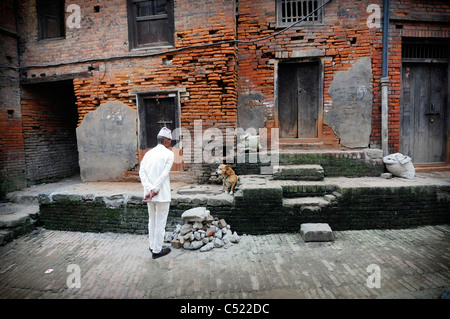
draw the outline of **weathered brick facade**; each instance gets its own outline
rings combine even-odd
[[[130,49],[128,24],[127,1],[65,0],[65,9],[71,4],[79,5],[81,15],[80,28],[69,28],[66,23],[64,38],[39,40],[36,0],[21,0],[15,6],[13,1],[2,1],[1,41],[2,53],[0,60],[2,66],[0,110],[0,142],[1,186],[2,192],[13,190],[28,184],[69,175],[77,164],[59,165],[57,161],[67,154],[76,152],[73,139],[75,127],[81,124],[85,115],[95,110],[106,101],[117,100],[137,110],[136,94],[151,92],[177,92],[179,98],[181,126],[193,132],[194,120],[202,120],[203,130],[212,127],[223,129],[249,126],[253,121],[244,121],[245,116],[259,114],[259,127],[278,128],[277,102],[278,64],[285,62],[319,61],[321,71],[319,137],[311,144],[303,140],[293,147],[341,148],[346,145],[334,126],[340,122],[331,116],[336,110],[337,100],[332,98],[330,89],[337,78],[350,70],[362,59],[371,59],[367,67],[371,73],[368,86],[363,89],[371,95],[368,136],[367,147],[381,148],[381,99],[382,27],[369,28],[367,22],[370,13],[366,10],[369,4],[379,5],[382,25],[383,1],[331,1],[324,6],[322,22],[311,25],[299,25],[266,40],[251,42],[283,30],[277,24],[276,0],[207,0],[203,1],[174,0],[174,46],[162,48]],[[401,45],[404,37],[450,38],[450,6],[447,0],[423,1],[391,1],[390,10],[389,43],[389,149],[393,153],[400,150]],[[66,80],[72,81],[74,100],[65,99],[69,114],[78,113],[75,125],[65,114],[62,121],[58,120],[59,113],[52,110],[52,92],[38,89],[39,82],[56,82],[56,90],[66,88]],[[47,167],[38,168],[41,161],[47,161]],[[62,142],[63,136],[71,136],[68,143]],[[350,123],[353,115],[348,113],[345,118]],[[54,134],[54,130],[62,133],[59,140]],[[71,16],[71,11],[65,13],[65,20]],[[68,156],[76,162],[75,154]],[[19,86],[19,73],[22,82]]]
[[[17,33],[15,21],[15,1],[2,1],[0,4],[0,109],[0,198],[5,192],[22,188],[26,186],[25,167],[24,139],[22,132],[22,118],[20,104],[20,89],[18,72],[19,58],[17,48]]]

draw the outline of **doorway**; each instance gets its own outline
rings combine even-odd
[[[139,164],[147,151],[157,146],[157,136],[162,127],[168,127],[172,132],[172,145],[171,149],[175,155],[174,163],[172,167],[172,171],[183,171],[182,155],[181,150],[173,146],[179,142],[179,137],[173,132],[180,127],[180,109],[178,93],[176,92],[159,92],[154,94],[138,95],[138,102],[139,130]]]
[[[403,53],[401,107],[401,152],[411,158],[415,164],[444,163],[447,159],[446,152],[448,105],[448,59],[447,44],[429,42],[422,40],[419,45],[414,42],[404,42]],[[414,51],[416,46],[420,47],[420,51]]]
[[[76,104],[76,97],[74,91],[73,80],[58,81],[27,84],[21,86],[21,100],[26,170],[28,185],[57,181],[64,178],[80,174],[79,161],[76,133],[78,118],[78,110]]]
[[[278,108],[278,125],[280,134],[280,138],[288,139],[309,140],[317,140],[320,136],[319,126],[321,121],[321,102],[321,86],[320,82],[321,78],[321,66],[319,61],[308,61],[306,62],[280,62],[278,65],[278,100],[277,104]]]

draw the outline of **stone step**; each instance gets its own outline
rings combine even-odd
[[[273,178],[276,180],[291,180],[314,181],[320,181],[324,179],[324,170],[322,166],[318,165],[286,165],[282,166],[274,166],[273,173]]]
[[[3,245],[17,237],[32,230],[34,228],[33,223],[37,218],[39,211],[39,205],[27,205],[12,203],[0,203],[0,246]]]
[[[283,207],[288,208],[301,208],[301,209],[313,207],[317,209],[328,206],[331,202],[323,197],[301,197],[299,198],[283,198]]]

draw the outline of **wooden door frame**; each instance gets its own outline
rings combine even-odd
[[[443,143],[444,151],[444,162],[440,163],[427,163],[415,164],[415,166],[420,167],[436,167],[440,165],[450,165],[450,111],[449,107],[450,103],[450,62],[438,61],[433,64],[440,63],[440,64],[447,63],[447,102],[444,108],[445,112],[444,127],[444,139]],[[426,64],[430,64],[434,62],[426,60],[416,59],[402,59],[402,62],[400,71],[401,77],[401,81],[403,81],[403,73],[405,64],[417,64],[421,63]],[[402,135],[403,107],[403,83],[401,83],[400,97],[399,101],[400,111],[400,120],[399,124],[400,130],[400,139],[402,139]],[[402,140],[400,140],[400,147],[399,151],[402,152],[401,145],[402,147]]]
[[[154,90],[142,92],[135,92],[131,94],[136,96],[137,114],[137,121],[138,155],[137,153],[139,165],[145,154],[149,149],[141,150],[140,139],[141,125],[140,121],[139,112],[140,108],[145,107],[145,102],[143,101],[147,98],[154,98],[160,95],[172,97],[176,97],[177,109],[176,114],[178,114],[176,119],[177,123],[176,127],[181,128],[181,102],[180,93],[186,92],[186,89],[169,90]],[[183,163],[182,160],[178,166],[174,163],[171,171],[178,171],[183,170]],[[182,149],[174,149],[170,148],[174,151],[176,157],[182,157]],[[181,137],[180,140],[180,147],[182,147],[181,142]]]
[[[293,64],[310,63],[314,62],[319,64],[319,89],[318,96],[319,94],[318,109],[317,130],[318,130],[316,138],[280,138],[279,142],[284,144],[285,143],[291,144],[302,143],[317,143],[322,142],[323,118],[323,109],[324,75],[324,68],[323,64],[324,60],[322,57],[313,57],[311,58],[289,59],[277,59],[274,64],[274,99],[275,103],[274,108],[274,113],[275,127],[279,129],[279,105],[278,107],[279,100],[278,83],[278,79],[279,63],[291,63]]]

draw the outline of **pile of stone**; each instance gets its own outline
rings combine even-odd
[[[181,217],[184,222],[184,225],[177,225],[176,229],[171,233],[166,233],[166,241],[171,243],[172,247],[178,249],[185,248],[183,249],[193,250],[200,249],[201,252],[209,251],[215,248],[227,248],[234,244],[239,243],[240,238],[236,232],[232,233],[230,225],[228,225],[224,219],[215,218],[211,216],[210,211],[203,207],[197,207],[184,212]]]

